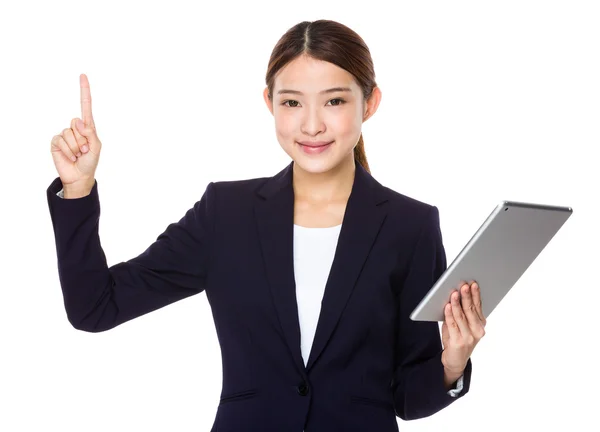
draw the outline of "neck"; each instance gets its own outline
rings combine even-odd
[[[354,180],[356,166],[355,165],[354,154],[349,154],[351,155],[329,171],[320,173],[311,173],[304,170],[295,163],[293,165],[293,180],[294,194],[297,199],[306,200],[312,202],[327,202],[341,200],[347,200],[351,192]]]

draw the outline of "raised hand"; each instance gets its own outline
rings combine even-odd
[[[73,190],[77,188],[81,190],[91,189],[95,181],[94,177],[99,159],[102,144],[97,135],[95,125],[92,114],[90,86],[86,74],[80,74],[81,106],[82,118],[73,118],[69,128],[65,128],[60,134],[53,137],[51,141],[51,152],[55,166],[64,188]]]

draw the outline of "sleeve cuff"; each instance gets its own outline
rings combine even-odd
[[[461,392],[463,389],[464,374],[457,381],[456,386],[454,389],[450,389],[447,393],[449,395],[453,397],[457,397]]]

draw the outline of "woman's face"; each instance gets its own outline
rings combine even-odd
[[[268,87],[264,91],[264,97],[269,109],[274,116],[277,138],[282,148],[303,170],[314,173],[320,173],[328,171],[353,157],[353,151],[360,137],[362,123],[374,113],[379,100],[379,88],[373,93],[378,95],[367,104],[363,100],[362,92],[351,74],[334,64],[302,55],[291,62],[279,71],[276,77],[271,102],[268,98]],[[333,88],[345,88],[345,90],[326,91]],[[310,147],[312,143],[321,147]],[[320,146],[324,143],[332,143],[325,146]]]

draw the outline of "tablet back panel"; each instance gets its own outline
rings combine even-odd
[[[486,319],[572,214],[572,208],[510,201],[502,201],[493,211],[412,313],[410,319],[417,321],[444,321],[444,307],[450,298],[450,294],[465,283],[473,280],[477,281],[481,289],[482,307]]]

